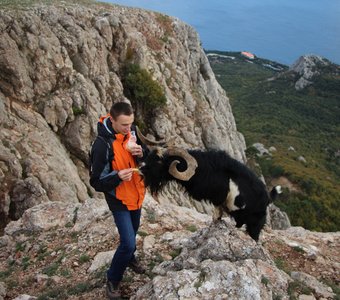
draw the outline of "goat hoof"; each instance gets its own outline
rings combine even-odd
[[[218,217],[220,218],[214,218],[212,222],[214,224],[216,224],[222,221],[222,217]]]

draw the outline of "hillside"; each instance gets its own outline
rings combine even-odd
[[[259,58],[249,60],[239,53],[229,52],[207,51],[210,62],[218,80],[229,96],[239,131],[244,134],[248,148],[247,153],[250,158],[255,157],[260,164],[268,183],[289,182],[285,196],[276,204],[287,212],[293,225],[298,225],[312,230],[323,231],[340,231],[340,157],[339,153],[340,137],[339,119],[340,115],[340,67],[322,58],[310,56],[300,58],[291,68],[274,62]],[[266,148],[275,147],[275,151],[264,157],[257,157],[255,149],[251,146],[255,143],[263,143]]]
[[[90,185],[87,164],[89,146],[95,135],[98,117],[106,112],[115,101],[134,96],[147,86],[153,97],[163,90],[166,102],[155,102],[151,108],[144,104],[136,108],[136,118],[145,122],[143,130],[152,138],[164,139],[171,136],[179,147],[204,149],[208,147],[223,149],[241,161],[245,161],[245,144],[243,136],[237,130],[228,97],[216,80],[196,32],[191,27],[177,19],[143,10],[86,1],[27,0],[19,2],[8,1],[0,3],[0,221],[0,300],[105,299],[106,270],[118,243],[119,237],[113,219],[102,194],[96,193]],[[253,299],[257,300],[335,298],[339,295],[339,233],[316,233],[297,227],[290,227],[285,217],[274,205],[270,205],[268,222],[261,234],[259,244],[255,242],[227,216],[215,224],[203,205],[194,204],[185,192],[173,183],[155,199],[148,192],[143,206],[141,227],[137,234],[138,256],[147,269],[146,274],[138,275],[127,269],[122,284],[124,297],[132,299]],[[131,98],[132,105],[138,105],[141,98]]]
[[[286,230],[273,230],[267,227],[262,234],[260,243],[256,243],[245,233],[244,229],[237,229],[233,221],[228,217],[217,223],[213,223],[210,215],[198,213],[196,210],[168,203],[161,195],[160,203],[148,195],[143,206],[141,226],[137,234],[138,256],[147,270],[145,274],[136,274],[128,269],[122,282],[125,299],[224,299],[237,300],[241,299],[264,300],[280,299],[284,300],[303,299],[339,299],[339,257],[340,233],[321,233],[313,232],[297,227],[292,227]],[[107,210],[107,205],[104,199],[88,199],[84,204],[70,204],[51,202],[39,205],[26,211],[23,218],[8,225],[4,236],[0,237],[0,299],[55,300],[90,300],[105,299],[105,272],[119,239],[118,231],[112,227],[112,216]]]
[[[159,13],[83,0],[83,4],[76,1],[63,2],[57,1],[25,1],[19,6],[12,2],[0,3],[0,127],[0,233],[9,221],[19,219],[27,208],[49,201],[58,201],[72,203],[83,202],[90,197],[95,196],[95,192],[89,184],[87,164],[89,147],[96,135],[98,118],[107,113],[113,102],[129,98],[135,108],[137,120],[145,120],[144,133],[159,139],[166,139],[174,135],[176,145],[187,148],[206,148],[207,145],[226,150],[241,161],[245,158],[245,144],[243,136],[238,132],[228,99],[215,78],[196,32],[187,24]],[[164,101],[157,101],[161,93]],[[145,99],[155,100],[146,104]],[[127,69],[131,80],[127,79]]]

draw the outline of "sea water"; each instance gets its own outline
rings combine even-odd
[[[122,5],[132,6],[161,12],[178,18],[193,26],[199,33],[204,49],[209,50],[234,51],[249,51],[260,57],[270,59],[285,64],[290,65],[302,55],[309,54],[314,54],[322,56],[340,65],[340,0],[226,0],[107,0],[104,2],[116,3]]]

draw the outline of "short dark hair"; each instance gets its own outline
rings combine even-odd
[[[116,120],[118,116],[123,115],[125,115],[129,116],[133,114],[134,113],[133,110],[132,106],[130,104],[126,102],[117,102],[113,104],[110,110],[110,114],[113,119]]]

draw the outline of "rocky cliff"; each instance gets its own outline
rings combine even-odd
[[[320,75],[321,70],[326,68],[328,66],[334,65],[329,61],[321,56],[313,55],[304,55],[299,58],[288,70],[294,72],[299,75],[295,84],[295,90],[301,90],[308,86],[312,84],[316,77]],[[340,72],[338,68],[337,73]],[[335,76],[339,76],[336,73]]]
[[[243,162],[245,145],[242,135],[237,131],[228,98],[215,79],[196,32],[189,26],[177,19],[141,10],[89,2],[85,5],[58,3],[53,5],[39,5],[27,7],[3,6],[0,12],[0,181],[0,210],[3,226],[9,222],[0,238],[0,299],[104,299],[105,269],[118,242],[118,236],[105,201],[89,187],[86,165],[89,146],[96,133],[96,123],[99,115],[106,113],[113,102],[124,98],[121,69],[127,59],[148,70],[164,89],[167,101],[166,106],[158,110],[155,119],[147,121],[151,127],[149,134],[160,139],[175,136],[176,145],[191,148],[221,148]],[[211,224],[211,216],[196,211],[185,194],[172,185],[156,200],[148,194],[142,212],[142,223],[138,236],[138,255],[147,268],[146,275],[137,275],[128,270],[122,284],[125,296],[134,299],[288,299],[292,296],[302,299],[331,299],[335,297],[330,285],[336,283],[339,277],[339,233],[317,234],[298,228],[276,231],[267,226],[258,245],[227,217],[217,224]],[[198,210],[209,211],[209,207],[201,207],[196,203]]]
[[[260,243],[256,243],[245,233],[244,229],[236,229],[233,221],[228,216],[218,223],[214,224],[211,217],[192,209],[168,203],[159,203],[148,195],[143,206],[141,226],[137,236],[137,255],[147,270],[146,274],[138,275],[128,269],[122,283],[124,298],[137,299],[227,299],[235,300],[290,299],[310,300],[321,299],[335,299],[340,272],[339,259],[340,233],[317,233],[308,231],[302,228],[292,227],[286,230],[273,230],[268,227],[262,232]],[[21,300],[46,299],[83,299],[90,300],[105,299],[105,272],[119,241],[119,236],[104,199],[89,199],[82,203],[47,202],[26,210],[21,219],[10,223],[6,228],[5,233],[0,239],[0,298]]]
[[[124,98],[120,72],[122,67],[128,59],[148,70],[164,89],[167,101],[166,107],[158,111],[155,120],[145,120],[152,128],[151,134],[158,138],[176,137],[176,144],[187,148],[223,148],[240,160],[244,160],[245,143],[241,134],[237,131],[228,98],[216,80],[201,46],[197,33],[185,23],[157,13],[117,6],[90,3],[86,5],[69,4],[41,5],[30,7],[4,7],[0,13],[0,104],[1,110],[0,123],[1,127],[0,146],[0,190],[1,200],[0,209],[2,225],[11,219],[18,219],[26,209],[43,202],[58,201],[70,203],[83,202],[94,193],[88,183],[87,171],[85,166],[90,143],[96,133],[96,125],[99,115],[106,113],[112,103]]]

